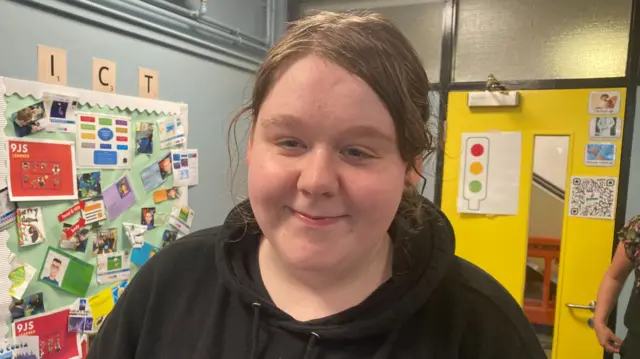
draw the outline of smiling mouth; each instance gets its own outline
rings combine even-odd
[[[332,216],[321,216],[313,215],[306,213],[302,212],[289,208],[289,209],[296,217],[304,222],[304,223],[314,225],[327,225],[335,223],[346,217],[346,215]]]

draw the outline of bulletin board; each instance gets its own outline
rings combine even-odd
[[[130,280],[144,262],[140,255],[147,259],[171,241],[188,234],[190,222],[194,214],[188,207],[188,186],[197,184],[197,150],[188,149],[188,106],[184,104],[105,93],[16,79],[0,77],[0,187],[5,188],[11,182],[15,186],[2,190],[11,192],[17,206],[16,221],[3,218],[4,227],[0,234],[0,291],[6,291],[8,295],[0,295],[0,306],[3,316],[0,325],[0,335],[10,334],[12,318],[8,311],[13,298],[8,294],[13,284],[7,274],[21,262],[35,268],[35,275],[20,297],[24,299],[40,293],[46,313],[69,309],[81,298],[87,298],[126,286],[126,279],[100,281],[97,270],[99,258],[93,255],[124,252],[128,255],[116,259],[130,262]],[[31,107],[34,113],[41,113],[43,105],[45,113],[47,128],[29,127],[30,133],[25,136],[23,127],[15,126],[18,111]],[[67,270],[58,288],[42,278],[57,253],[62,259],[62,270]],[[68,269],[73,267],[79,275],[90,276],[88,286],[79,285],[73,277],[66,286]],[[28,223],[23,223],[29,235],[19,236],[20,217],[43,224],[32,233]],[[31,162],[8,168],[22,152],[31,151]],[[138,224],[128,229],[145,231],[133,241],[128,239],[124,224]],[[104,207],[115,195],[120,197],[119,203],[128,198],[126,205]],[[165,133],[167,121],[180,126],[180,131]],[[147,212],[153,212],[154,227],[143,223]],[[21,185],[8,177],[11,170],[13,179],[18,171],[25,180]],[[59,118],[52,117],[58,102],[64,103]],[[77,178],[69,197],[68,180],[64,176]],[[76,237],[75,246],[68,246],[63,240]],[[93,246],[100,233],[104,246]],[[80,234],[89,239],[83,243],[76,239]],[[51,200],[52,193],[62,194],[59,199]],[[48,145],[47,141],[59,146],[59,150]],[[122,150],[100,152],[102,148]],[[79,201],[78,196],[94,196]],[[26,208],[32,209],[25,218]],[[51,96],[60,101],[52,103]],[[125,187],[119,186],[127,179]]]

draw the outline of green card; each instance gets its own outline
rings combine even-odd
[[[93,277],[94,265],[88,263],[53,247],[49,247],[46,252],[45,259],[41,268],[39,276],[40,281],[50,285],[81,297],[85,296]]]

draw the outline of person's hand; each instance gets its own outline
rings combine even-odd
[[[596,333],[599,342],[602,347],[607,351],[611,353],[619,353],[620,347],[622,343],[622,340],[614,334],[612,330],[608,328],[606,324],[601,323],[595,325],[594,329]]]

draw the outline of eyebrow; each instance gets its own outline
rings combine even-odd
[[[376,138],[390,142],[395,143],[395,139],[374,126],[366,125],[355,125],[347,128],[343,133],[343,135],[349,138],[363,138],[365,137]],[[266,118],[261,121],[264,128],[269,128],[273,127],[278,128],[299,128],[305,126],[298,117],[290,115],[280,115]]]

